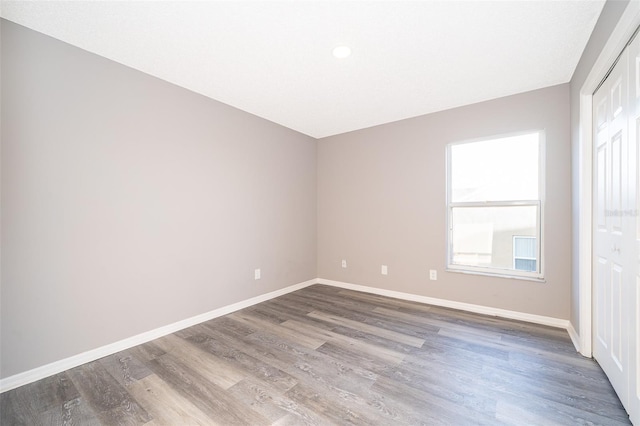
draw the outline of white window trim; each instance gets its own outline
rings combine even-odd
[[[503,134],[451,143],[447,145],[446,154],[446,187],[447,229],[447,271],[506,278],[527,280],[539,282],[546,282],[544,278],[544,243],[543,239],[544,229],[545,171],[546,147],[545,132],[542,128],[526,131]],[[524,135],[538,132],[539,136],[538,186],[539,200],[521,200],[490,202],[452,202],[451,171],[451,147],[456,145],[486,141]],[[537,271],[531,272],[508,269],[462,265],[452,263],[452,235],[453,229],[452,216],[453,208],[458,207],[526,206],[537,205],[537,221],[539,225],[536,230],[538,258]]]

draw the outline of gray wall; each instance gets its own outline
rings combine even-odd
[[[571,252],[571,219],[569,85],[565,84],[322,139],[318,143],[318,274],[322,278],[421,295],[565,319],[570,316]],[[448,143],[531,129],[546,129],[546,198],[544,236],[546,283],[446,272],[446,201],[445,148]],[[428,269],[438,269],[438,281],[428,281]],[[383,276],[380,272],[381,263],[389,266],[389,275]],[[348,269],[341,268],[341,259],[347,259]]]
[[[573,248],[572,275],[571,310],[570,320],[575,330],[579,333],[580,316],[579,311],[580,289],[578,279],[579,264],[578,259],[578,223],[577,219],[579,211],[579,185],[578,166],[579,162],[580,90],[592,68],[629,2],[628,0],[608,0],[603,9],[588,43],[576,68],[570,84],[571,130],[572,164],[576,165],[572,168],[572,185],[574,189],[572,196],[573,205],[572,210],[574,219],[573,226],[573,235],[572,244]]]
[[[6,377],[208,311],[316,277],[316,140],[19,26],[2,19],[2,115],[1,358],[0,377]],[[254,268],[262,268],[262,280],[253,281]]]

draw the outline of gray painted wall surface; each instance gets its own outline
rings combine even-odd
[[[322,139],[318,143],[318,274],[323,278],[409,293],[565,319],[570,315],[571,253],[571,219],[569,85],[565,84]],[[452,142],[543,128],[546,132],[546,198],[544,236],[546,283],[446,272],[446,145]],[[438,281],[428,281],[429,269],[438,269]],[[383,276],[380,272],[382,263],[389,266],[389,275]],[[341,259],[347,259],[348,269],[341,268]]]
[[[242,300],[316,277],[316,140],[3,20],[2,25],[2,189],[1,377],[6,377]],[[262,280],[253,281],[254,268],[262,268]]]
[[[578,198],[579,192],[579,181],[578,170],[579,158],[580,94],[580,90],[588,75],[628,4],[629,0],[608,0],[603,9],[592,34],[573,75],[570,83],[571,133],[572,170],[572,211],[574,219],[572,226],[572,246],[573,250],[572,271],[571,312],[570,320],[575,330],[579,333],[579,326],[580,320],[579,309],[580,291],[578,279],[579,263],[577,258],[578,252],[578,223],[577,219],[580,207]]]

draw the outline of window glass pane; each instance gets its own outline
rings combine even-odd
[[[535,260],[523,259],[515,259],[515,269],[517,270],[528,271],[533,272],[531,271],[536,271],[536,262]]]
[[[514,236],[527,236],[536,237],[537,217],[537,206],[512,206],[494,207],[452,207],[452,247],[451,260],[453,264],[511,270],[514,270]],[[537,261],[537,249],[529,260]]]
[[[536,248],[536,238],[517,236],[519,237],[514,237],[514,257],[519,258],[535,258],[537,249]]]
[[[537,200],[539,196],[539,184],[538,177],[540,132],[477,142],[451,145],[451,202],[495,201],[518,200]]]

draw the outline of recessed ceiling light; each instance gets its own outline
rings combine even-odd
[[[335,58],[339,58],[339,59],[348,57],[351,53],[351,49],[347,46],[339,46],[333,49],[333,55]]]

